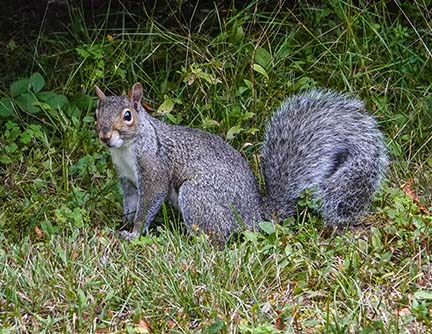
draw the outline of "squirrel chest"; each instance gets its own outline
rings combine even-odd
[[[136,187],[138,186],[136,162],[136,155],[133,148],[130,144],[129,146],[117,148],[110,148],[113,164],[115,165],[120,177],[126,178]]]

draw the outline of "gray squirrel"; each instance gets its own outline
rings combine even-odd
[[[325,221],[330,224],[342,224],[356,221],[366,213],[387,169],[388,161],[382,134],[378,129],[375,119],[366,113],[362,102],[345,95],[325,90],[315,90],[288,98],[275,113],[267,126],[262,152],[262,166],[265,182],[265,194],[261,195],[255,178],[248,164],[241,154],[217,136],[198,129],[167,124],[149,115],[141,102],[143,91],[140,83],[135,83],[128,96],[107,96],[96,86],[96,92],[99,102],[96,112],[96,130],[101,141],[108,146],[122,186],[125,221],[133,223],[132,233],[124,230],[120,232],[125,239],[130,240],[147,230],[165,200],[181,211],[184,223],[189,231],[198,229],[210,235],[212,239],[223,242],[233,233],[241,230],[258,228],[258,223],[265,220],[280,221],[295,213],[297,201],[305,189],[312,189],[314,198],[320,201],[320,211]]]

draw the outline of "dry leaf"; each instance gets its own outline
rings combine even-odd
[[[173,329],[173,328],[177,327],[176,321],[175,323],[172,319],[169,319],[166,324],[169,329]]]
[[[151,333],[149,324],[144,320],[140,319],[142,320],[137,321],[139,322],[135,325],[135,331],[136,329],[137,333],[145,334],[149,334]]]
[[[278,318],[276,320],[274,326],[275,324],[276,329],[280,330],[284,330],[285,329],[285,325],[283,319],[281,315],[283,311],[277,310]]]
[[[426,206],[422,204],[421,204],[420,200],[412,188],[413,180],[411,179],[409,179],[404,185],[402,190],[412,199],[414,203],[416,203],[419,208],[420,211],[425,214],[430,214],[430,213]]]
[[[241,148],[241,150],[244,150],[245,148],[253,146],[253,144],[249,142],[246,142]]]
[[[35,232],[38,238],[44,238],[44,234],[42,230],[37,226],[35,226]]]
[[[399,310],[398,313],[399,316],[406,317],[411,315],[411,313],[410,309],[406,308],[403,308]]]
[[[71,259],[74,260],[78,257],[79,254],[75,251],[72,251],[71,255]]]
[[[148,111],[152,112],[156,110],[149,104],[145,102],[141,103],[143,104],[144,108]]]

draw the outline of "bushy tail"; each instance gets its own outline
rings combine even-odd
[[[329,91],[312,91],[287,99],[271,119],[266,131],[262,153],[262,165],[267,193],[264,199],[264,209],[267,219],[276,218],[282,219],[294,213],[298,199],[304,190],[311,189],[314,196],[321,202],[321,212],[326,222],[333,224],[345,223],[355,221],[368,210],[374,194],[379,187],[387,169],[388,161],[382,134],[378,129],[375,119],[366,113],[362,102],[344,95]]]

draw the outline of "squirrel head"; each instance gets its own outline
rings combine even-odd
[[[106,96],[96,85],[96,94],[100,100],[96,109],[96,131],[101,141],[111,148],[118,148],[129,144],[135,140],[140,120],[139,113],[145,113],[145,109],[141,106],[142,91],[142,87],[140,83],[135,83],[132,88],[128,96]]]

